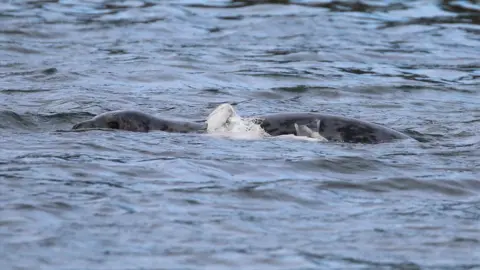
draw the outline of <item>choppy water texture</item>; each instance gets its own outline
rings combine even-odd
[[[271,1],[108,1],[53,0],[37,1],[3,0],[0,4],[0,257],[2,269],[480,269],[480,94],[480,3],[476,1]],[[279,139],[246,140],[191,134],[139,133],[116,131],[66,132],[73,124],[109,110],[135,109],[159,116],[193,120],[205,118],[218,104],[230,101],[243,115],[295,111],[316,111],[353,117],[389,126],[412,136],[419,142],[398,142],[375,145],[328,143]]]

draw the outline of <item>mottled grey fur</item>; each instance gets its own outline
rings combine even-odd
[[[141,112],[128,110],[123,110],[121,111],[115,111],[103,113],[94,117],[93,119],[81,122],[73,126],[73,129],[81,129],[104,128],[127,130],[129,131],[146,132],[156,130],[170,132],[186,133],[204,130],[206,125],[200,123],[181,121],[177,121],[162,119]]]
[[[411,138],[404,134],[389,128],[375,124],[355,119],[318,113],[278,113],[259,117],[255,117],[262,128],[268,133],[273,136],[292,134],[296,135],[295,123],[298,125],[306,125],[318,133],[329,141],[356,143],[376,143],[387,142],[399,139],[404,139]],[[320,120],[320,125],[317,127],[318,120]]]
[[[291,134],[298,135],[294,124],[308,126],[312,131],[317,132],[329,141],[353,143],[368,143],[372,144],[377,143],[388,142],[399,139],[407,139],[411,137],[389,128],[375,124],[355,119],[318,113],[279,113],[261,116],[249,117],[254,119],[266,132],[272,136],[286,135]],[[197,122],[179,121],[161,119],[151,115],[136,111],[114,111],[101,114],[89,120],[74,125],[72,129],[104,128],[119,129],[133,131],[146,132],[156,130],[171,132],[185,133],[190,132],[206,132],[206,124]]]

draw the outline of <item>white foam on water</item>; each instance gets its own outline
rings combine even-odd
[[[216,109],[211,112],[207,118],[206,122],[207,124],[207,131],[208,133],[212,133],[223,130],[224,129],[228,126],[229,122],[232,117],[238,117],[235,110],[234,109],[230,104],[220,104]]]
[[[250,140],[260,139],[271,136],[262,129],[260,125],[255,123],[254,119],[250,118],[243,118],[237,114],[232,105],[226,103],[220,105],[210,113],[206,120],[207,126],[207,132],[210,136],[229,137],[227,138]],[[323,142],[328,141],[317,132],[311,131],[308,127],[304,126],[296,127],[302,129],[302,136],[286,135],[276,136],[275,138],[293,139],[318,142]]]
[[[253,119],[243,118],[239,116],[233,107],[229,104],[220,104],[215,110],[211,112],[207,119],[207,133],[211,135],[216,136],[227,137],[235,139],[259,139],[264,137],[268,135],[258,124],[255,124]]]

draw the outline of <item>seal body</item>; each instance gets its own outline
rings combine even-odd
[[[191,132],[199,132],[205,129],[205,124],[187,121],[179,121],[162,119],[142,112],[127,110],[122,110],[120,111],[113,111],[100,114],[89,120],[81,122],[73,126],[73,129],[100,129],[104,128],[113,129],[117,129],[140,132],[147,132],[155,130],[170,132],[186,133]]]
[[[296,125],[301,126],[303,125],[309,127],[312,131],[317,132],[323,137],[329,141],[345,142],[352,143],[375,143],[388,142],[399,139],[407,139],[411,137],[397,131],[380,125],[346,117],[317,113],[277,113],[258,117],[254,117],[259,125],[269,134],[273,136],[292,134],[297,135]]]
[[[246,117],[260,126],[265,132],[271,136],[290,135],[322,138],[322,141],[326,141],[373,144],[402,139],[408,139],[411,137],[392,129],[376,124],[350,118],[319,113],[278,113],[260,116]],[[190,121],[179,121],[163,119],[137,111],[124,110],[108,112],[98,115],[91,119],[74,125],[72,129],[91,129],[100,128],[117,129],[141,132],[147,132],[156,130],[168,132],[187,133],[196,132],[205,133],[209,131],[207,127],[210,121],[206,120],[198,122]]]

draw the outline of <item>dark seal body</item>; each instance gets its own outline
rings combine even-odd
[[[140,132],[147,132],[156,130],[160,131],[181,133],[198,132],[205,130],[205,124],[187,121],[166,120],[141,112],[129,110],[122,110],[120,111],[113,111],[100,114],[89,120],[81,122],[73,126],[73,129],[101,129],[105,128],[112,129],[117,129]]]
[[[409,139],[410,137],[397,131],[380,125],[346,117],[317,113],[280,113],[276,114],[271,114],[258,117],[254,117],[259,125],[269,134],[273,136],[292,134],[297,135],[294,124],[301,125],[306,125],[330,141],[353,143],[363,143],[372,144],[386,142],[401,139]],[[320,124],[317,128],[317,120],[320,120]]]

